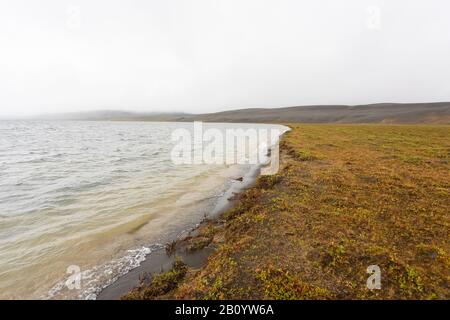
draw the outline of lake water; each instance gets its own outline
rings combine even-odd
[[[201,165],[175,164],[171,159],[171,151],[175,143],[171,141],[171,133],[178,128],[192,129],[192,123],[30,121],[0,121],[0,299],[19,298],[32,299],[61,298],[94,299],[101,289],[140,264],[148,254],[195,225],[215,210],[219,199],[235,184],[240,182],[234,180],[252,169],[255,165]],[[233,124],[204,124],[204,128],[280,128],[283,132],[285,127],[273,125]],[[65,284],[71,268],[79,268],[82,275],[81,287],[69,290]]]

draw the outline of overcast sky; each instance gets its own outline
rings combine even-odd
[[[0,5],[0,116],[5,116],[104,109],[151,111],[209,112],[244,107],[272,107],[317,104],[358,104],[378,102],[407,102],[450,101],[450,1],[446,0],[307,0],[149,0],[88,0],[84,1],[44,0],[1,0]]]

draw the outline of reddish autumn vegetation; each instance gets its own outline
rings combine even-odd
[[[277,175],[260,177],[256,185],[240,195],[235,207],[224,214],[221,220],[210,222],[200,230],[198,238],[193,237],[190,250],[200,250],[205,246],[216,248],[203,268],[186,272],[176,278],[176,284],[149,298],[210,299],[449,299],[450,241],[450,177],[449,172],[450,126],[393,125],[294,125],[281,142],[281,169]],[[366,286],[367,275],[366,270],[369,265],[379,265],[381,272],[381,290],[369,290]]]

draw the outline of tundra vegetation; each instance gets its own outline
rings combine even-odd
[[[450,191],[449,159],[450,151],[450,126],[426,125],[325,125],[291,124],[292,130],[283,137],[281,144],[281,168],[278,174],[271,176],[261,176],[255,186],[240,194],[235,205],[216,221],[209,221],[200,227],[198,234],[187,247],[189,251],[200,250],[205,246],[216,248],[203,268],[187,269],[178,262],[166,275],[156,275],[155,288],[148,284],[129,293],[126,298],[227,299],[449,299],[450,241]],[[370,290],[366,287],[367,269],[371,265],[379,265],[381,272],[381,290]],[[173,283],[162,285],[162,279]]]

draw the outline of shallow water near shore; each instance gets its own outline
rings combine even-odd
[[[170,152],[174,144],[170,138],[174,129],[181,128],[192,129],[192,123],[105,122],[39,121],[2,121],[0,127],[0,298],[19,298],[94,299],[103,288],[141,264],[152,251],[160,249],[168,242],[194,226],[204,218],[219,210],[228,191],[242,183],[233,179],[247,174],[253,165],[176,165],[171,161]],[[205,128],[282,128],[276,125],[230,124],[204,124]],[[69,289],[66,284],[71,266],[81,271],[80,287]]]

